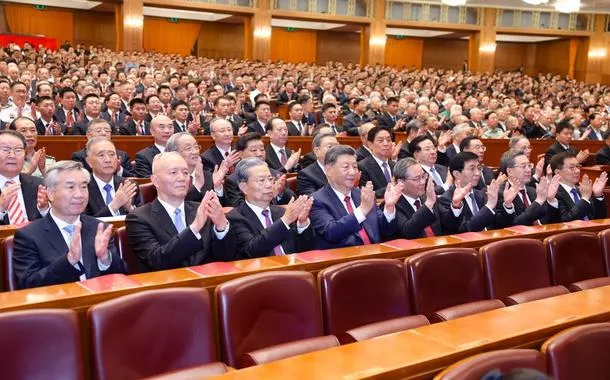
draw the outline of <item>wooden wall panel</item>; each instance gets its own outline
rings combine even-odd
[[[346,63],[350,62],[354,63],[358,63],[360,58],[360,34],[355,33],[324,31],[317,31],[316,62],[319,64],[323,64],[329,61],[341,62]]]
[[[200,21],[181,20],[177,23],[169,22],[167,19],[144,16],[143,37],[143,46],[145,51],[157,51],[162,53],[190,55],[193,48],[199,36],[200,30]]]
[[[450,69],[458,70],[462,68],[463,61],[468,59],[468,40],[435,38],[429,38],[424,40],[422,66],[427,67]]]
[[[200,57],[213,58],[227,58],[244,59],[244,24],[234,24],[214,22],[202,22],[198,40],[198,54]]]
[[[56,38],[58,46],[62,44],[67,40],[73,43],[74,31],[73,11],[61,8],[47,8],[43,10],[34,9],[32,5],[16,4],[4,4],[4,11],[9,32],[14,34],[37,35],[42,35],[48,38]]]
[[[87,11],[75,11],[74,16],[74,43],[82,43],[88,46],[92,45],[96,46],[100,44],[106,48],[115,49],[116,39],[115,17],[114,13],[97,12]]]
[[[498,42],[495,54],[495,69],[506,71],[515,71],[521,68],[527,73],[534,71],[535,61],[535,44],[527,43]],[[533,49],[534,55],[530,54]]]
[[[388,35],[385,49],[384,64],[395,66],[400,68],[404,66],[410,69],[414,67],[418,69],[422,68],[422,60],[424,44],[424,39],[416,38],[397,39]]]
[[[566,75],[568,74],[570,66],[569,58],[570,46],[570,39],[559,40],[537,43],[536,50],[536,68],[538,72],[551,73]]]
[[[271,43],[271,52],[270,56],[272,61],[282,60],[283,61],[298,63],[299,62],[316,62],[316,31],[312,30],[299,30],[290,32],[282,28],[272,28]]]

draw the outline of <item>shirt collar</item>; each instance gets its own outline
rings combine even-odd
[[[419,198],[414,198],[403,193],[403,196],[415,211],[416,210],[418,209],[415,207],[415,203],[418,199]],[[420,199],[420,208],[422,204]]]
[[[286,151],[285,147],[279,147],[275,145],[272,143],[270,143],[271,146],[278,156],[280,155],[280,153],[279,151],[283,149],[285,154],[287,154]]]
[[[231,152],[229,148],[229,150],[225,150],[220,147],[221,146],[215,145],[216,147],[221,153],[224,159],[225,155],[225,153],[229,152],[228,153],[230,154]]]
[[[20,177],[18,174],[16,177],[10,178],[0,175],[0,189],[2,189],[4,188],[7,181],[12,181],[15,183],[20,183]]]
[[[384,162],[386,163],[389,161],[383,161],[377,157],[373,154],[370,154],[381,168]],[[389,165],[388,163],[388,167],[389,169]]]
[[[75,225],[79,223],[80,221],[80,215],[79,215],[74,223],[68,223],[54,215],[53,209],[52,207],[49,213],[49,214],[59,229],[62,233],[62,235],[64,231],[64,227],[68,226],[69,225]]]
[[[320,168],[323,171],[324,175],[325,173],[326,175],[324,166],[325,165],[321,164],[320,163],[317,159],[316,162]]]
[[[175,207],[168,203],[158,198],[159,201],[170,217],[173,221],[174,215],[174,213],[176,209],[180,209],[181,211],[181,215],[183,215],[185,219],[186,217],[184,210],[184,201],[177,207]]]
[[[158,148],[157,149],[162,153],[165,152],[165,147],[156,143],[153,145]]]
[[[337,196],[341,201],[341,202],[345,202],[344,201],[346,194],[341,193],[341,192],[336,189],[331,185],[331,188]],[[353,201],[351,194],[351,189],[349,194],[347,194]]]
[[[564,189],[565,190],[569,193],[567,194],[571,194],[572,189],[576,188],[575,187],[568,185],[562,182],[560,182],[560,184]]]
[[[100,190],[101,191],[105,191],[104,188],[105,185],[108,184],[112,187],[112,190],[114,190],[114,184],[112,178],[109,182],[105,182],[92,173],[92,176]]]
[[[255,214],[255,215],[260,216],[264,210],[268,210],[269,212],[269,216],[271,219],[271,215],[270,210],[268,205],[265,209],[264,207],[264,209],[251,203],[246,200],[245,201],[245,202]]]

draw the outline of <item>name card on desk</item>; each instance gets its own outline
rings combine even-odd
[[[210,276],[214,276],[232,273],[240,272],[241,270],[231,263],[225,262],[215,262],[206,264],[187,268],[186,269],[192,272],[205,277]]]
[[[451,237],[457,238],[457,239],[465,241],[472,241],[490,239],[490,236],[487,235],[479,232],[466,232],[464,233],[451,235]]]
[[[397,239],[383,243],[382,244],[382,245],[398,249],[411,249],[416,248],[431,247],[427,244],[425,244],[417,241],[404,239]]]
[[[76,283],[85,288],[93,292],[103,292],[124,289],[141,285],[141,283],[125,275],[121,274],[110,274],[78,282]]]

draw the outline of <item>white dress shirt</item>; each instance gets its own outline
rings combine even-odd
[[[176,209],[181,209],[180,215],[183,225],[189,229],[194,235],[198,240],[202,240],[199,231],[193,231],[187,223],[185,217],[184,201],[177,208],[168,203],[158,198],[159,201],[164,208],[168,214],[173,223],[174,219],[174,213]],[[221,240],[225,237],[229,229],[229,225],[227,221],[227,225],[224,230],[220,232],[217,230],[215,224],[213,227],[213,231],[217,239]]]
[[[355,204],[351,193],[348,195],[350,198],[350,202],[353,210],[353,214],[356,218],[359,224],[363,223],[367,217],[359,209]],[[346,205],[344,200],[346,195],[331,186],[332,189],[341,202],[341,203],[348,214],[350,213]],[[394,220],[396,212],[390,213],[385,209],[384,209],[383,213],[388,223],[392,222]]]

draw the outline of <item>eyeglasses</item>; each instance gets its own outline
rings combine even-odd
[[[417,177],[405,178],[405,180],[409,180],[415,182],[423,182],[428,180],[429,174],[427,173],[425,173]]]
[[[0,153],[2,153],[4,155],[8,155],[12,152],[17,156],[24,154],[25,150],[25,149],[21,147],[14,148],[3,146],[5,147],[0,147]]]
[[[427,148],[422,148],[421,151],[425,153],[427,153],[434,152],[438,150],[436,147],[425,147]]]
[[[252,178],[252,180],[253,182],[260,186],[263,186],[268,182],[272,184],[274,184],[276,180],[276,178],[272,176],[266,176],[268,177],[264,177]]]
[[[476,145],[471,148],[474,150],[486,151],[486,146],[482,145]]]
[[[184,151],[182,152],[188,153],[195,152],[199,152],[201,151],[201,147],[198,145],[191,145],[181,149]]]
[[[513,168],[528,169],[532,169],[534,166],[534,164],[532,163],[528,163],[526,164],[514,165]]]
[[[565,166],[564,169],[566,169],[570,171],[579,171],[581,169],[582,165],[579,164],[575,165]]]

